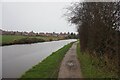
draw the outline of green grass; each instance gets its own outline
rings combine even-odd
[[[25,78],[57,78],[58,76],[59,68],[62,60],[64,56],[69,49],[72,45],[74,43],[69,43],[71,44],[66,45],[62,48],[55,52],[54,52],[49,56],[41,62],[38,64],[34,66],[29,70],[21,77],[22,79]]]
[[[10,35],[0,35],[0,44],[5,45],[9,45],[16,44],[15,40],[16,42],[17,40],[17,44],[19,41],[22,42],[20,41],[26,38],[30,39],[34,38],[35,39],[36,37],[36,40],[40,39],[46,41],[48,41],[59,40],[60,38],[52,36],[24,36]],[[33,40],[33,42],[34,42],[34,41]],[[35,40],[35,42],[36,42],[36,41]]]
[[[107,71],[101,67],[97,66],[95,66],[99,63],[97,58],[93,58],[87,53],[81,53],[80,50],[80,46],[78,42],[77,49],[77,53],[78,57],[81,67],[82,74],[84,78],[115,78],[115,74],[108,71]]]
[[[9,43],[14,41],[15,40],[21,39],[25,37],[26,36],[21,36],[9,35],[0,35],[0,40],[3,40],[1,41],[0,42],[5,43]]]

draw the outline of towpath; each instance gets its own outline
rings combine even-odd
[[[62,61],[61,65],[59,70],[58,79],[65,78],[82,78],[82,76],[79,62],[77,58],[76,48],[77,44],[78,43],[74,43],[67,53],[66,54]]]

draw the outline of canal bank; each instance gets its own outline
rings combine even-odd
[[[22,78],[57,78],[58,76],[59,68],[62,60],[64,56],[71,46],[72,46],[73,42],[71,43],[70,43],[66,45],[57,51],[52,53],[52,54],[45,59],[41,62],[35,66],[34,66],[23,75]]]
[[[8,46],[12,45],[25,44],[30,44],[44,42],[55,41],[62,40],[62,38],[60,38],[53,36],[49,37],[51,36],[26,36],[12,35],[0,35],[0,46],[6,46],[10,45]]]

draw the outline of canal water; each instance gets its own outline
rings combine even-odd
[[[16,45],[6,46],[2,47],[2,78],[17,78],[21,77],[22,73],[23,74],[33,66],[37,64],[51,54],[51,53],[56,51],[65,45],[71,42],[76,41],[76,39],[69,39],[71,40],[66,40],[54,41],[48,42],[38,43],[32,44]]]

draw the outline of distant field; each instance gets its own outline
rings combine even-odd
[[[26,37],[25,36],[21,36],[9,35],[0,35],[0,42],[5,43],[9,43],[15,40],[21,39]]]
[[[13,43],[15,40],[19,41],[17,40],[22,40],[23,38],[27,38],[32,39],[30,38],[43,39],[44,41],[48,41],[59,40],[60,38],[52,36],[24,36],[10,35],[0,35],[0,44],[8,44]]]

